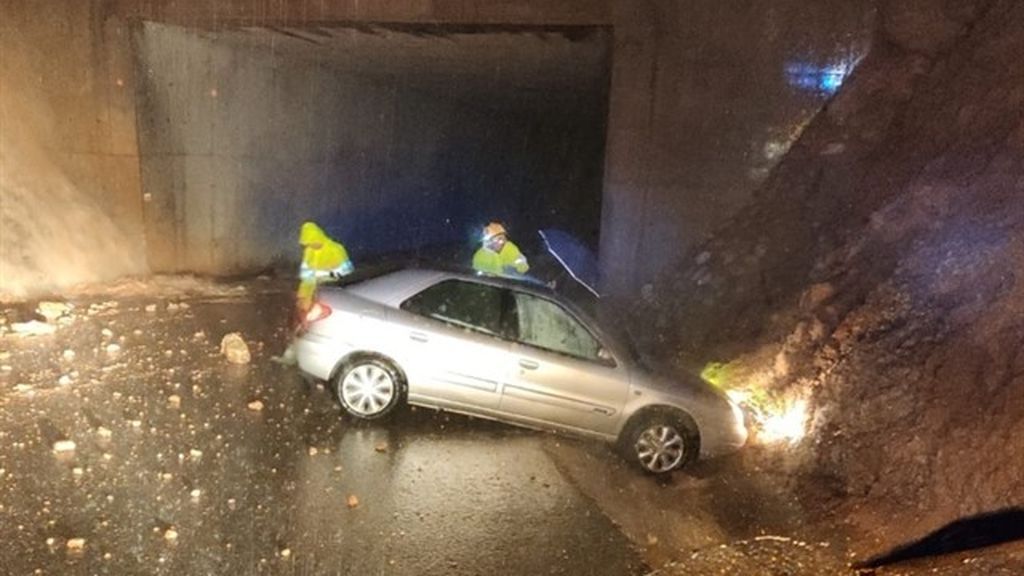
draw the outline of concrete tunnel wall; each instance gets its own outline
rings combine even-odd
[[[354,259],[390,252],[415,252],[437,245],[469,246],[474,232],[490,219],[501,219],[527,243],[537,227],[565,227],[597,240],[602,146],[563,146],[562,141],[603,142],[606,93],[602,84],[586,83],[567,92],[568,98],[536,101],[514,95],[532,87],[515,81],[445,78],[453,64],[419,57],[408,64],[426,71],[390,70],[385,56],[402,60],[401,45],[389,50],[385,31],[317,31],[322,37],[338,34],[323,47],[286,46],[289,38],[265,29],[205,31],[148,23],[138,29],[140,150],[150,266],[162,270],[232,273],[296,259],[296,231],[303,220],[314,219],[347,245]],[[605,70],[603,36],[597,31],[584,43],[537,35],[492,39],[486,34],[441,37],[445,52],[468,60],[464,50],[496,50],[491,44],[499,40],[520,44],[524,49],[561,50],[578,66],[597,67],[596,78]],[[421,40],[395,32],[394,42]],[[383,51],[366,49],[369,42],[379,42]]]

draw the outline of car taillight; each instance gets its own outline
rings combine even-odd
[[[304,319],[304,324],[308,326],[308,325],[325,319],[331,315],[332,311],[330,307],[323,303],[318,301],[313,304],[307,312]]]

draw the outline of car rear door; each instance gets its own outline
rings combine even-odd
[[[532,423],[609,434],[614,434],[628,391],[628,374],[624,367],[617,365],[602,349],[601,343],[581,321],[556,301],[530,293],[512,290],[512,317],[507,319],[515,342],[511,349],[513,360],[512,373],[502,395],[500,409],[509,416]]]
[[[499,407],[501,389],[511,370],[510,342],[503,338],[504,314],[507,309],[507,292],[499,287],[457,279],[450,279],[431,286],[401,303],[400,307],[416,316],[406,315],[402,324],[408,361],[409,397],[410,401],[474,412],[495,412]]]

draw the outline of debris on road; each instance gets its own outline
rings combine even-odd
[[[164,539],[168,542],[176,542],[178,537],[178,533],[173,527],[169,527],[164,533]]]
[[[264,405],[262,401],[257,399],[252,401],[248,403],[248,409],[252,411],[263,411]]]
[[[76,356],[75,350],[67,349],[63,351],[62,356],[63,360],[70,362],[74,360]]]
[[[248,346],[239,332],[226,334],[222,339],[220,348],[221,352],[231,364],[248,364],[251,360],[251,355]]]
[[[150,304],[145,306],[145,311],[148,313],[155,313],[157,309],[157,308],[156,304]]]
[[[385,453],[389,450],[389,446],[387,442],[378,442],[375,447],[375,451],[379,453]]]
[[[348,508],[353,509],[359,506],[360,502],[357,496],[351,494],[347,496],[346,503]]]
[[[35,336],[54,334],[58,328],[54,325],[36,320],[31,321],[11,324],[11,329],[15,334],[25,336]]]
[[[115,343],[111,343],[105,347],[105,351],[109,354],[113,355],[118,353],[121,349],[120,345]]]
[[[66,546],[69,551],[80,551],[85,548],[86,540],[83,538],[71,538],[66,542]]]
[[[73,452],[76,448],[76,443],[71,440],[66,439],[64,440],[60,440],[54,443],[53,448],[54,453],[66,453]]]
[[[36,308],[36,313],[45,318],[47,322],[54,322],[64,316],[69,314],[73,307],[72,305],[63,302],[41,301]]]
[[[181,404],[181,400],[180,396],[176,394],[173,394],[168,397],[168,405],[173,408],[180,408]]]

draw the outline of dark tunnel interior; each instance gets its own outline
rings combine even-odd
[[[492,220],[501,220],[524,249],[538,250],[537,229],[562,228],[596,248],[600,218],[609,76],[610,34],[602,27],[337,26],[300,28],[248,27],[208,30],[145,22],[135,29],[141,169],[150,266],[161,271],[244,272],[269,260],[286,261],[293,253],[293,237],[302,220],[316,220],[346,244],[356,260],[383,253],[462,252],[476,242],[480,227]]]

